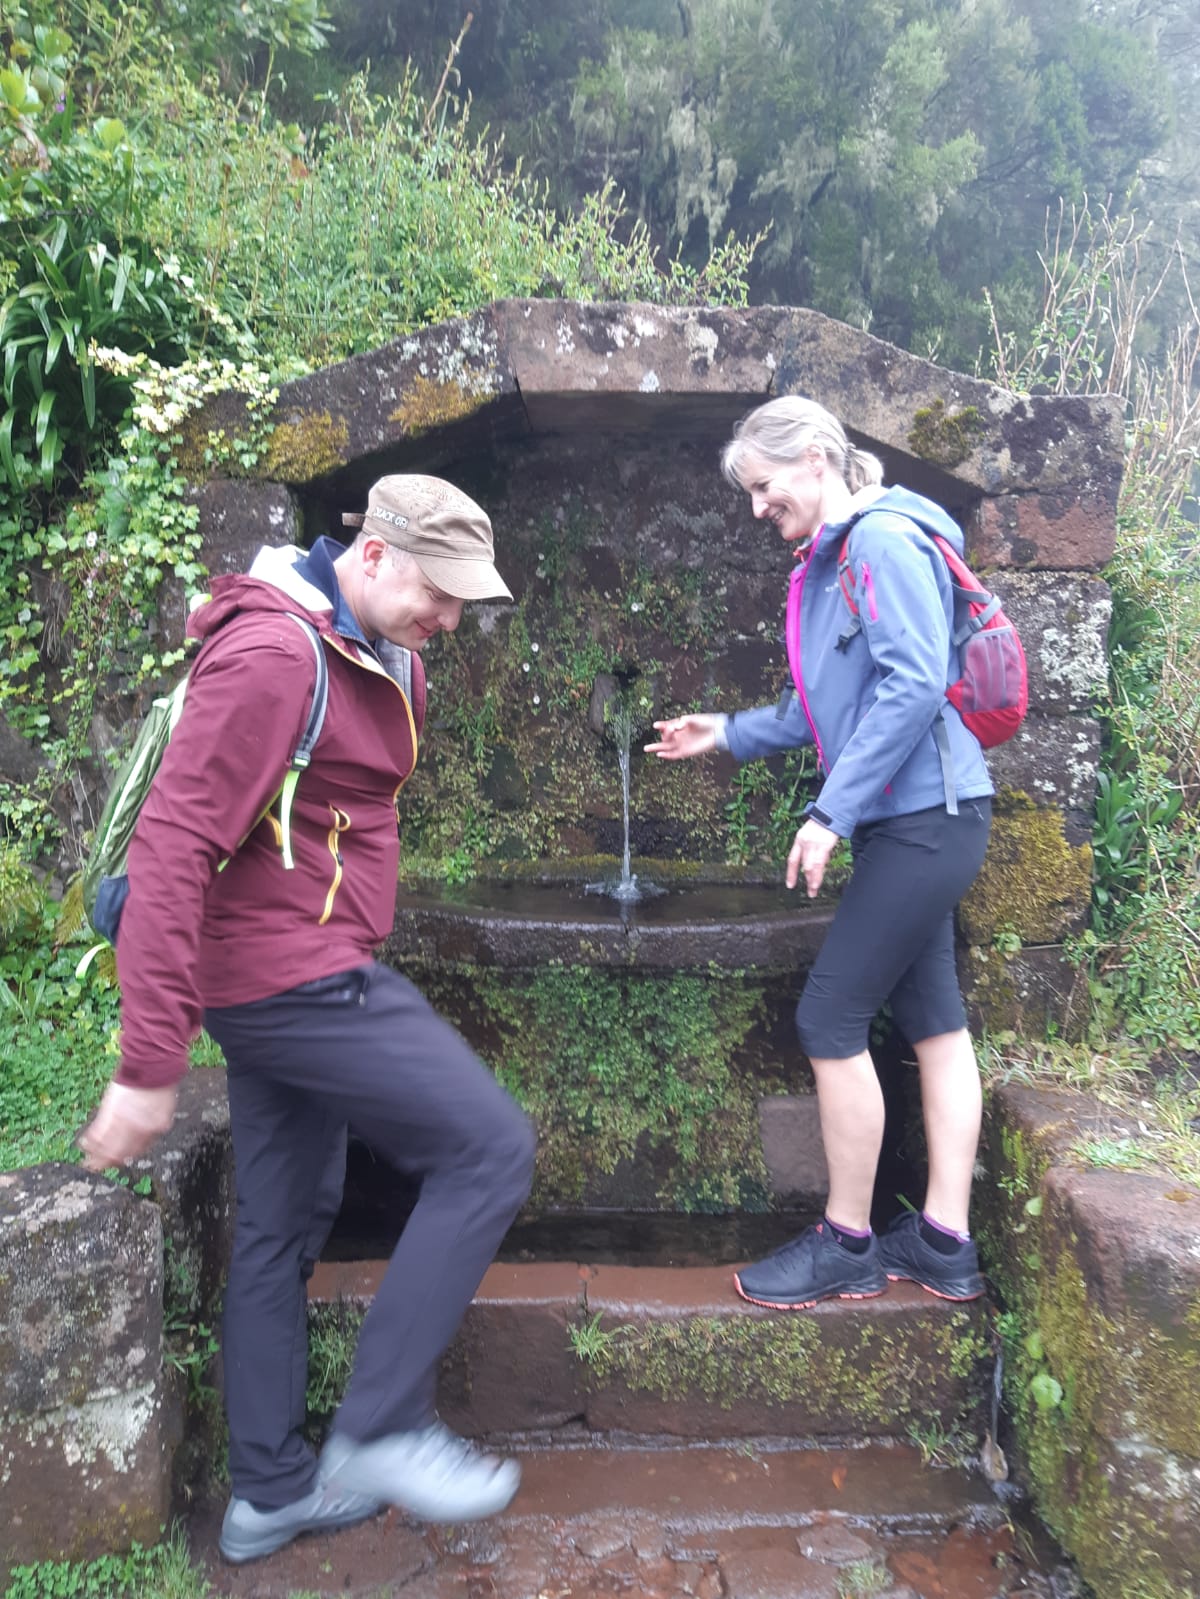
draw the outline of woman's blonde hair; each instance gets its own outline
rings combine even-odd
[[[723,450],[721,464],[725,477],[734,487],[747,488],[740,471],[747,455],[753,453],[773,462],[788,463],[795,461],[813,444],[821,449],[852,492],[870,484],[882,484],[884,467],[877,457],[850,444],[841,423],[820,404],[799,396],[785,395],[755,408],[735,426],[733,437]]]

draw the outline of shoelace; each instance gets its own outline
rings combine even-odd
[[[468,1464],[494,1471],[499,1463],[496,1458],[478,1451],[466,1440],[461,1438],[440,1422],[435,1422],[426,1432],[426,1439],[421,1452],[430,1467],[436,1466],[446,1472]]]
[[[796,1237],[789,1240],[772,1252],[768,1258],[774,1260],[782,1261],[812,1253],[818,1241],[818,1237],[815,1227],[810,1227]]]

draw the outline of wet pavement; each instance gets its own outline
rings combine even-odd
[[[196,1507],[188,1524],[194,1559],[206,1569],[214,1594],[232,1599],[493,1599],[675,1599],[972,1599],[1075,1599],[1080,1590],[1049,1545],[1012,1520],[979,1472],[925,1466],[915,1447],[885,1444],[843,1448],[799,1448],[787,1440],[700,1444],[580,1435],[568,1444],[559,1433],[554,1442],[529,1436],[513,1443],[524,1467],[522,1487],[507,1512],[491,1520],[455,1528],[417,1524],[394,1509],[370,1523],[327,1537],[308,1537],[265,1559],[236,1569],[221,1561],[216,1545],[223,1503]]]

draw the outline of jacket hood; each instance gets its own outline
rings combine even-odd
[[[840,550],[846,534],[861,520],[889,513],[896,517],[902,517],[928,534],[943,537],[961,558],[964,552],[964,536],[958,525],[942,507],[921,495],[902,487],[883,488],[873,485],[859,491],[853,498],[851,515],[843,522],[827,526],[820,540],[817,553],[821,558],[834,558]]]
[[[297,564],[305,558],[306,552],[296,547],[265,547],[259,549],[248,574],[222,575],[213,580],[209,594],[201,598],[187,620],[187,635],[200,640],[208,638],[236,615],[245,612],[304,612],[321,633],[329,631],[333,612],[333,600],[297,570]]]

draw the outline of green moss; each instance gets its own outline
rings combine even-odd
[[[1049,1159],[1042,1140],[1003,1124],[991,1130],[992,1203],[981,1207],[981,1249],[1007,1310],[1000,1320],[1005,1334],[1005,1393],[1020,1452],[1027,1466],[1037,1510],[1097,1592],[1139,1599],[1182,1599],[1192,1588],[1173,1583],[1181,1564],[1172,1533],[1172,1519],[1190,1515],[1189,1478],[1200,1421],[1200,1302],[1188,1307],[1181,1327],[1158,1327],[1133,1309],[1119,1322],[1102,1314],[1089,1294],[1065,1216],[1051,1209],[1041,1185]],[[1177,1493],[1146,1495],[1113,1482],[1112,1469],[1126,1459],[1119,1439],[1128,1442],[1133,1478],[1144,1477],[1146,1461],[1161,1461],[1165,1485],[1177,1479]]]
[[[431,1002],[459,1026],[538,1125],[539,1145],[532,1208],[576,1205],[618,1188],[626,1202],[700,1212],[765,1208],[769,1186],[761,1149],[757,1110],[759,1097],[784,1088],[778,1064],[763,1060],[749,1041],[763,1013],[764,983],[728,974],[649,974],[595,967],[551,967],[538,971],[410,969]]]
[[[911,1335],[876,1320],[851,1330],[843,1346],[831,1342],[827,1327],[819,1319],[802,1316],[766,1318],[748,1316],[702,1317],[612,1327],[598,1344],[588,1363],[597,1383],[617,1378],[633,1390],[651,1392],[668,1402],[699,1394],[727,1410],[739,1402],[757,1402],[773,1407],[799,1403],[834,1422],[845,1416],[889,1430],[903,1431],[906,1423],[926,1417],[929,1407],[928,1372],[949,1368],[958,1380],[978,1375],[986,1354],[986,1340],[969,1313],[957,1311],[929,1332]],[[968,1382],[964,1409],[973,1409],[979,1390]]]
[[[390,415],[389,420],[400,425],[411,436],[417,436],[431,428],[440,427],[474,413],[484,402],[484,398],[470,392],[453,380],[436,381],[418,374],[409,386],[402,401]]]
[[[1083,915],[1090,901],[1092,855],[1090,845],[1071,846],[1064,836],[1064,818],[1058,810],[1039,806],[1022,794],[1006,791],[997,803],[987,857],[982,870],[959,908],[961,930],[972,944],[987,946],[1000,931],[1017,935],[1023,943],[1048,943],[1058,941]]]
[[[272,431],[257,475],[276,481],[295,483],[310,482],[344,465],[348,457],[349,433],[346,422],[326,412],[311,412],[294,422],[278,422]]]
[[[944,400],[938,399],[930,406],[915,412],[907,442],[915,455],[947,469],[958,465],[970,454],[975,437],[982,432],[983,424],[978,408],[971,406],[948,412]]]

